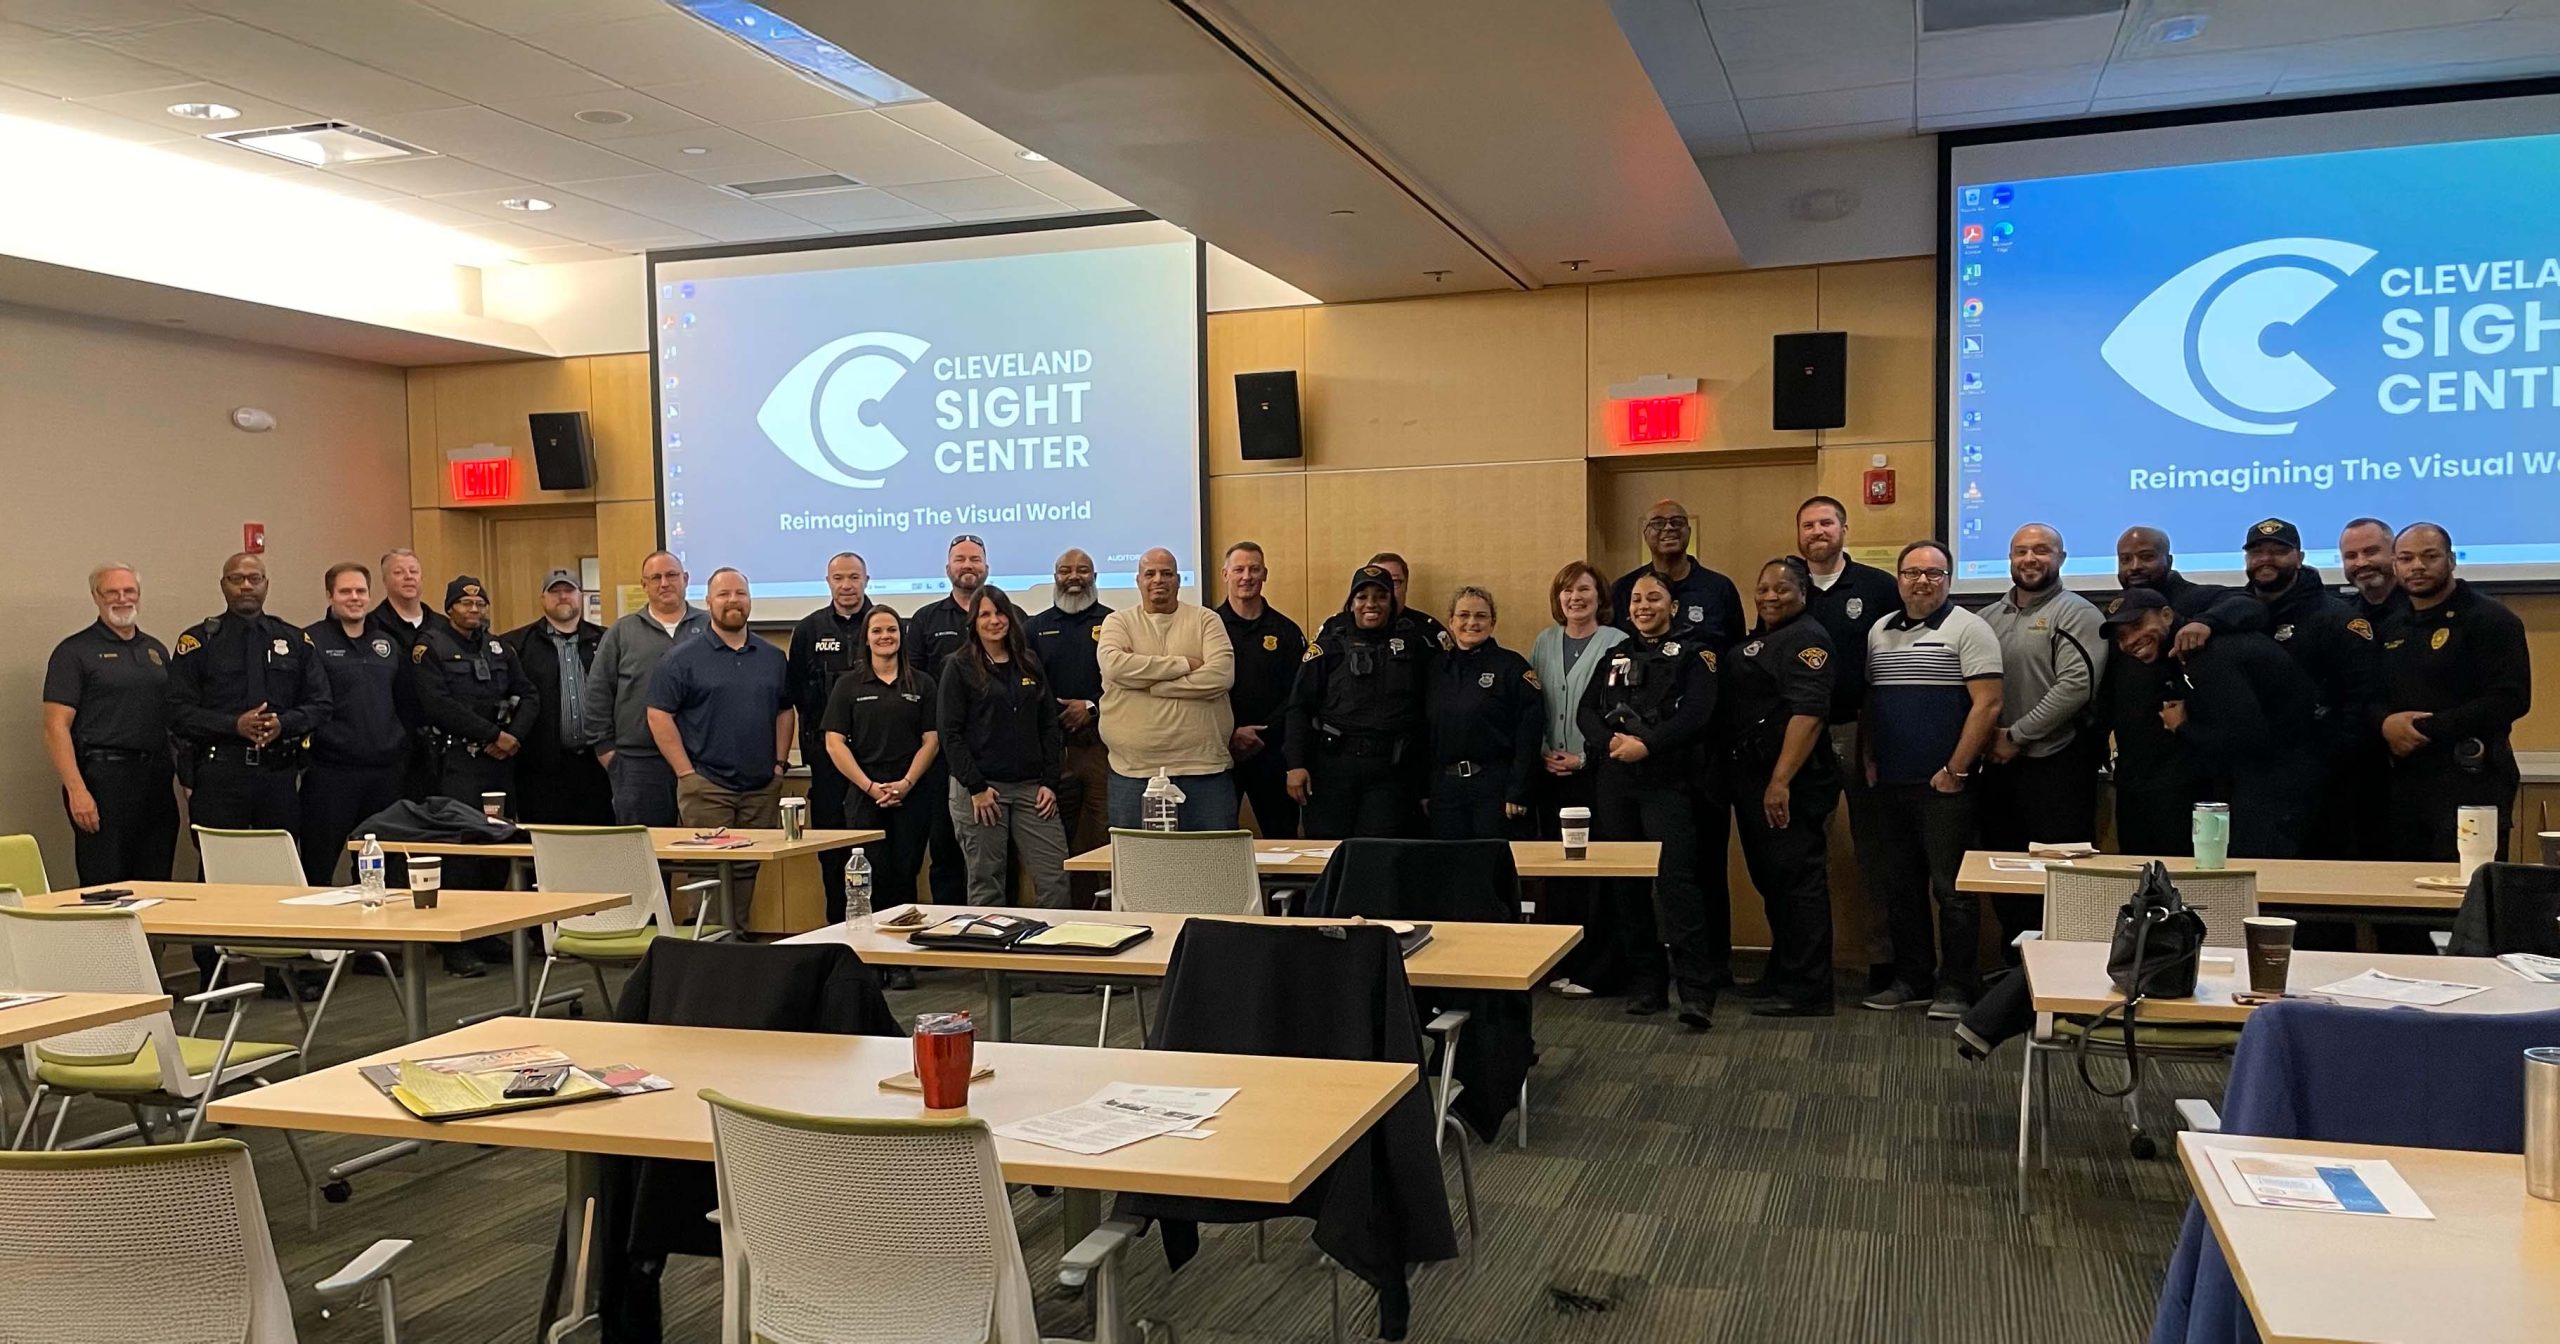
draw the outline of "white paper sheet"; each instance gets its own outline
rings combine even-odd
[[[51,1000],[60,996],[52,993],[0,993],[0,1010],[30,1005]]]
[[[1294,862],[1299,858],[1299,852],[1295,850],[1256,850],[1254,858],[1257,865],[1270,866],[1284,866]]]
[[[2388,1160],[2238,1151],[2215,1146],[2208,1153],[2230,1199],[2245,1207],[2429,1220],[2435,1215]]]
[[[2030,872],[2041,873],[2046,870],[2047,862],[2038,859],[2003,856],[1993,856],[1988,859],[1988,865],[1993,871],[2006,872]]]
[[[362,889],[355,887],[347,887],[282,899],[281,904],[297,906],[341,906],[361,903],[364,898]],[[383,898],[386,903],[405,901],[409,898],[407,891],[387,891]]]
[[[2441,1006],[2485,991],[2487,986],[2395,976],[2369,968],[2358,975],[2314,989],[2311,993],[2417,1006]]]
[[[1167,1088],[1118,1083],[1110,1084],[1083,1103],[995,1128],[996,1135],[1088,1155],[1108,1152],[1148,1138],[1195,1129],[1235,1095],[1236,1089]]]

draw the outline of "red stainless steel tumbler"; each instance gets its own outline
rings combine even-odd
[[[970,1081],[973,1071],[974,1025],[967,1013],[928,1013],[919,1016],[913,1038],[915,1068],[926,1109],[953,1110],[966,1108]]]

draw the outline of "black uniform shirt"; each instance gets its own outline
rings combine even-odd
[[[1400,606],[1391,620],[1408,618],[1419,625],[1426,637],[1442,649],[1453,647],[1454,641],[1447,631],[1444,623],[1427,611]],[[1320,623],[1318,637],[1340,634],[1352,628],[1352,621],[1347,611],[1337,611]]]
[[[1842,660],[1835,654],[1827,629],[1809,608],[1776,627],[1757,630],[1747,641],[1721,656],[1717,708],[1722,721],[1717,736],[1729,746],[1731,759],[1747,779],[1764,788],[1779,759],[1790,720],[1801,715],[1827,719],[1836,700],[1834,679]],[[1813,751],[1790,782],[1797,786],[1826,786],[1836,781],[1836,766],[1827,735],[1817,735]]]
[[[2159,713],[2166,699],[2185,699],[2191,690],[2177,660],[2166,655],[2148,664],[2118,650],[2106,661],[2096,702],[2105,727],[2113,734],[2116,754],[2113,778],[2118,792],[2188,791],[2202,774],[2183,738],[2166,730]]]
[[[1590,680],[1577,713],[1589,758],[1604,770],[1629,772],[1639,780],[1685,783],[1699,773],[1700,748],[1713,723],[1718,695],[1718,653],[1683,638],[1648,639],[1640,633],[1599,654],[1606,662]],[[1644,741],[1648,749],[1646,759],[1630,764],[1617,763],[1607,750],[1613,734],[1622,732]]]
[[[1331,624],[1307,645],[1291,692],[1283,748],[1288,768],[1308,768],[1319,737],[1402,738],[1420,733],[1425,726],[1424,701],[1431,662],[1443,649],[1416,613],[1400,611],[1378,630],[1360,630],[1346,619],[1339,626]]]
[[[908,618],[904,641],[905,657],[929,678],[938,681],[947,658],[965,648],[971,635],[969,614],[954,597],[947,596],[916,612]]]
[[[1744,606],[1731,579],[1691,557],[1688,575],[1678,580],[1663,578],[1674,604],[1669,636],[1692,647],[1703,647],[1719,654],[1743,637]],[[1620,628],[1632,635],[1636,633],[1628,612],[1628,600],[1636,580],[1651,569],[1650,563],[1622,575],[1610,587],[1611,600]]]
[[[466,743],[492,743],[504,731],[525,742],[544,709],[519,656],[487,628],[466,638],[447,621],[433,622],[410,650],[418,701],[426,724]],[[511,697],[516,700],[511,715],[504,704]]]
[[[405,655],[430,626],[441,623],[441,619],[433,610],[421,605],[420,620],[414,624],[399,615],[387,598],[374,607],[367,617],[368,623],[391,640],[395,653],[402,665],[394,687],[395,708],[405,729],[414,732],[426,724],[417,701],[413,677]]]
[[[2412,765],[2459,760],[2458,743],[2476,738],[2485,749],[2484,767],[2512,780],[2516,770],[2509,739],[2512,724],[2530,710],[2530,662],[2523,623],[2508,607],[2457,579],[2451,596],[2430,610],[2409,609],[2382,632],[2386,678],[2386,711],[2423,711],[2417,726],[2430,742],[2402,760]]]
[[[329,686],[306,632],[268,613],[246,618],[227,613],[212,617],[182,633],[172,651],[168,684],[172,734],[199,744],[245,744],[237,728],[238,716],[263,704],[280,719],[279,745],[300,743],[327,721],[332,708]]]
[[[913,668],[903,665],[895,685],[882,682],[867,661],[836,679],[820,716],[819,732],[839,734],[863,775],[876,783],[896,782],[905,776],[922,747],[924,735],[936,731],[938,687]]]
[[[1057,701],[1034,666],[1024,667],[1018,661],[992,664],[990,677],[981,684],[966,657],[947,660],[937,688],[936,728],[941,755],[949,764],[950,777],[973,795],[995,782],[1029,783],[1056,788],[1062,780],[1064,740]]]
[[[852,616],[840,616],[832,602],[803,617],[793,628],[789,638],[786,673],[787,695],[798,716],[804,759],[814,759],[816,754],[809,749],[818,739],[820,724],[837,680],[869,663],[870,653],[863,633],[875,605],[867,600]]]
[[[2295,582],[2281,594],[2263,597],[2272,626],[2271,635],[2316,686],[2315,715],[2324,749],[2334,754],[2359,751],[2378,741],[2381,694],[2381,650],[2373,623],[2322,586],[2317,570],[2305,565],[2297,573]]]
[[[2186,721],[2179,734],[2204,770],[2225,780],[2271,769],[2297,770],[2314,768],[2320,747],[2316,717],[2319,693],[2309,677],[2271,638],[2251,632],[2225,633],[2217,636],[2184,660]]]
[[[313,759],[331,764],[355,766],[399,765],[409,750],[408,732],[395,710],[394,687],[405,661],[391,637],[368,620],[361,635],[349,638],[333,615],[305,628],[329,685],[332,703],[331,718],[312,735]]]
[[[1097,601],[1079,613],[1068,613],[1054,606],[1026,619],[1025,638],[1049,680],[1053,695],[1060,700],[1086,700],[1098,706],[1104,690],[1098,663],[1098,641],[1100,626],[1113,609]]]
[[[2406,614],[2411,610],[2411,604],[2405,591],[2395,586],[2387,597],[2380,603],[2372,603],[2363,599],[2359,590],[2350,589],[2345,597],[2355,609],[2355,614],[2361,616],[2370,622],[2377,639],[2381,637],[2383,630],[2390,621]]]
[[[2264,608],[2244,589],[2233,589],[2196,583],[2171,569],[2156,587],[2170,602],[2182,625],[2188,622],[2201,622],[2216,634],[2234,631],[2266,632],[2269,626]]]
[[[1882,570],[1848,560],[1828,588],[1817,587],[1808,579],[1807,610],[1828,633],[1832,655],[1833,702],[1827,721],[1834,724],[1855,722],[1861,713],[1866,686],[1866,641],[1868,632],[1879,621],[1902,609],[1896,579]]]
[[[1215,608],[1229,636],[1234,654],[1234,680],[1230,693],[1231,712],[1237,726],[1260,726],[1266,747],[1278,741],[1284,728],[1283,718],[1289,691],[1307,643],[1300,626],[1266,602],[1260,617],[1247,622],[1225,601]]]
[[[1456,648],[1438,655],[1429,683],[1428,711],[1434,766],[1446,766],[1464,762],[1506,773],[1506,802],[1526,805],[1541,770],[1544,699],[1539,680],[1525,658],[1489,639],[1474,649]]]
[[[157,755],[167,750],[169,724],[168,653],[158,640],[137,629],[130,638],[120,637],[102,619],[57,643],[47,662],[42,700],[74,709],[71,732],[75,750],[143,751]]]

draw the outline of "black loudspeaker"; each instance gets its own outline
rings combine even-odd
[[[1240,373],[1236,375],[1238,426],[1243,459],[1250,460],[1295,459],[1303,455],[1296,371],[1292,370]]]
[[[1773,365],[1775,374],[1773,428],[1777,430],[1816,430],[1841,428],[1846,422],[1846,332],[1803,332],[1780,334],[1774,337]]]
[[[594,475],[593,452],[585,412],[537,412],[529,415],[539,486],[545,490],[573,490],[591,487]]]

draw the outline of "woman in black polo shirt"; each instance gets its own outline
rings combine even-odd
[[[1018,610],[1002,590],[984,584],[969,605],[971,640],[945,660],[939,684],[938,731],[951,782],[948,798],[953,827],[967,862],[969,903],[981,906],[1007,905],[1008,853],[1017,854],[1030,877],[1040,907],[1067,908],[1066,843],[1055,796],[1063,772],[1063,731],[1058,706],[1037,659],[1028,651]]]
[[[914,798],[918,785],[928,779],[938,752],[938,688],[903,657],[901,618],[895,611],[874,605],[862,625],[867,662],[836,679],[823,709],[820,726],[829,758],[849,782],[845,812],[848,827],[886,831],[885,840],[866,846],[872,867],[877,906],[913,900],[938,798]],[[842,888],[830,888],[828,919],[839,922],[846,916]]]

